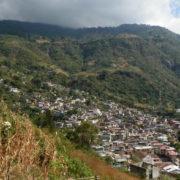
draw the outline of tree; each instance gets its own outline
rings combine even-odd
[[[113,164],[113,160],[111,156],[106,156],[104,159],[106,162],[107,163],[111,165]]]
[[[35,124],[41,128],[48,128],[51,132],[54,128],[54,118],[50,110],[46,110],[48,111],[45,111],[45,113],[41,114],[40,113],[35,121]]]
[[[76,127],[74,131],[69,131],[67,134],[67,138],[68,138],[76,143],[82,147],[90,147],[90,145],[92,145],[95,141],[97,137],[98,131],[98,130],[92,123],[88,122],[83,122],[80,126]]]
[[[178,140],[179,142],[180,140],[180,129],[177,134]]]

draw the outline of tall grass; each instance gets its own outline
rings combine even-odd
[[[16,178],[14,179],[20,178],[27,179],[37,177],[41,179],[47,178],[49,173],[55,171],[55,168],[51,165],[53,161],[59,161],[59,163],[63,164],[63,159],[57,160],[54,142],[52,138],[44,133],[39,129],[33,126],[27,117],[21,117],[9,111],[5,105],[1,102],[1,107],[3,107],[0,112],[0,130],[1,134],[0,139],[0,177],[3,179],[11,179]],[[5,123],[8,122],[12,125],[9,129],[5,129]],[[61,171],[60,167],[58,173],[65,174]]]

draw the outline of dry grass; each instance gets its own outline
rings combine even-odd
[[[25,117],[20,117],[13,113],[8,111],[5,107],[0,113],[0,153],[0,179],[32,179],[38,177],[38,179],[46,179],[50,171],[55,171],[57,170],[50,167],[51,162],[57,160],[55,148],[53,139],[51,136],[47,135],[40,130],[34,127],[29,120]],[[3,123],[8,120],[12,125],[8,132],[4,137],[3,133]]]
[[[109,165],[108,165],[104,162],[96,157],[91,155],[89,156],[81,151],[79,150],[75,150],[71,155],[74,157],[81,159],[84,162],[93,170],[95,174],[100,176],[102,178],[100,179],[113,180],[138,180],[139,178],[132,176],[126,173],[121,172],[118,170],[113,168]]]

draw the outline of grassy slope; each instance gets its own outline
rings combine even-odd
[[[93,172],[82,162],[78,159],[71,158],[68,150],[74,150],[71,146],[68,141],[59,135],[54,136],[46,130],[42,130],[37,128],[33,125],[28,117],[24,116],[20,116],[15,113],[12,113],[3,102],[0,102],[0,134],[1,132],[0,141],[0,177],[4,179],[4,178],[17,179],[30,179],[34,178],[39,179],[43,179],[47,178],[54,179],[66,179],[69,177],[84,177],[93,175]],[[5,125],[8,121],[12,126],[8,129]]]
[[[51,136],[47,135],[40,130],[34,127],[28,119],[27,117],[20,117],[14,113],[10,112],[3,102],[1,102],[0,117],[1,142],[0,147],[1,145],[0,152],[0,174],[1,178],[9,177],[10,178],[16,177],[17,178],[29,178],[34,176],[36,177],[43,178],[47,176],[47,172],[50,171],[49,165],[50,161],[56,160],[55,154],[55,148],[54,141]],[[4,122],[10,122],[12,126],[9,130],[5,130]]]

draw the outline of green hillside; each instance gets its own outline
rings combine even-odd
[[[52,83],[59,84],[67,88],[74,90],[78,89],[85,91],[102,99],[113,99],[119,102],[131,105],[141,104],[153,106],[160,104],[160,99],[165,106],[170,103],[173,107],[179,103],[180,91],[179,69],[180,59],[180,55],[179,48],[180,44],[178,36],[165,30],[160,37],[154,35],[157,29],[155,27],[155,31],[153,35],[149,35],[145,33],[140,36],[140,32],[135,34],[121,34],[110,37],[106,37],[94,40],[79,40],[68,37],[60,37],[52,39],[48,37],[33,36],[29,39],[22,37],[5,35],[1,35],[0,40],[0,58],[1,70],[0,75],[6,85],[13,86],[22,90],[25,96],[26,95],[36,92],[50,93],[46,90],[47,82],[51,81]],[[3,95],[8,96],[5,92]]]

